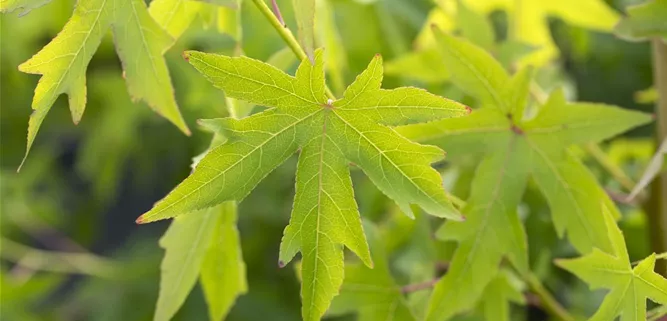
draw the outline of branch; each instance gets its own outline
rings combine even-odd
[[[651,251],[658,253],[667,252],[667,200],[664,196],[667,191],[667,172],[663,172],[651,182],[650,192],[650,196],[644,207],[647,217],[650,235]],[[663,140],[667,139],[667,45],[658,38],[652,40],[654,82],[658,96],[655,109],[656,121],[656,146],[659,146]],[[664,276],[667,276],[667,265],[664,260],[656,263],[656,271]]]
[[[589,143],[584,146],[584,148],[588,154],[592,156],[620,185],[627,191],[632,191],[636,183],[618,166],[611,161],[603,150],[598,145],[593,143]]]
[[[409,284],[402,287],[401,292],[405,294],[419,291],[429,289],[435,286],[435,284],[441,279],[439,278],[435,278],[433,279],[425,282],[412,284]]]
[[[19,266],[32,270],[36,270],[77,274],[85,274],[95,276],[108,278],[114,276],[116,268],[115,263],[105,258],[96,255],[84,253],[64,252],[46,251],[32,248],[15,242],[5,238],[0,238],[0,242],[2,245],[2,250],[0,254],[2,258],[15,263]]]
[[[538,279],[534,274],[530,273],[523,278],[527,283],[531,291],[538,297],[542,307],[543,307],[553,316],[558,320],[565,321],[573,321],[575,320],[573,316],[569,314],[569,313],[549,292],[541,283],[539,279]]]
[[[263,0],[252,0],[255,5],[266,18],[297,57],[301,61],[308,59],[307,55],[301,47],[291,31],[285,24],[280,13],[277,9],[277,4],[275,5],[276,11],[275,15]],[[329,87],[325,83],[325,90],[327,97],[334,100],[336,99]]]

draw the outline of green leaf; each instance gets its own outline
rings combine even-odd
[[[316,8],[315,4],[316,0],[292,0],[297,24],[299,41],[310,60],[313,61],[314,57],[314,35],[315,13]]]
[[[457,2],[456,24],[461,33],[461,36],[467,39],[473,43],[487,50],[491,50],[495,44],[495,34],[493,28],[493,26],[486,16],[480,14],[470,9],[459,0]]]
[[[453,83],[469,94],[477,98],[484,104],[491,104],[496,106],[503,112],[508,112],[510,108],[506,100],[502,99],[501,90],[497,90],[504,87],[509,81],[509,77],[507,73],[503,68],[492,56],[482,49],[469,42],[458,40],[452,37],[446,36],[438,29],[434,29],[435,36],[440,45],[438,47],[444,58],[443,63],[446,67],[455,77],[450,78]]]
[[[667,43],[667,0],[652,0],[638,5],[627,7],[627,17],[621,20],[615,27],[615,33],[620,37],[627,40],[634,41],[644,40],[655,37],[660,37]]]
[[[603,219],[596,209],[604,202],[616,216],[618,211],[594,177],[580,161],[569,153],[570,145],[598,142],[651,120],[649,115],[605,105],[584,103],[567,103],[561,91],[556,91],[533,118],[525,119],[523,108],[527,102],[531,71],[521,71],[511,79],[489,55],[469,43],[437,31],[435,35],[443,52],[451,57],[442,61],[462,89],[476,95],[485,107],[475,111],[468,117],[457,119],[445,119],[428,123],[399,127],[397,132],[417,141],[438,145],[454,154],[471,153],[484,156],[472,183],[472,193],[463,212],[468,220],[461,223],[447,222],[439,232],[438,236],[459,242],[450,270],[437,285],[430,304],[427,320],[441,320],[471,309],[480,298],[484,289],[494,276],[501,259],[506,256],[521,273],[527,271],[525,239],[524,232],[516,213],[527,180],[532,177],[549,203],[555,227],[561,237],[567,232],[570,241],[580,253],[587,253],[594,247],[611,251],[606,229],[598,223]],[[495,244],[491,248],[481,244]]]
[[[337,313],[358,312],[358,321],[382,321],[386,320],[405,321],[416,321],[417,319],[411,310],[401,288],[394,279],[390,271],[388,257],[376,227],[370,224],[365,224],[365,229],[369,237],[369,243],[373,252],[372,258],[376,265],[372,269],[362,264],[348,264],[345,268],[346,277],[341,289],[341,293],[333,300],[331,310]]]
[[[285,231],[280,257],[284,265],[300,250],[303,255],[302,313],[305,320],[318,320],[325,311],[343,280],[343,244],[351,249],[369,266],[371,262],[354,197],[348,168],[350,161],[360,167],[379,189],[395,201],[404,212],[410,214],[410,204],[416,204],[435,216],[460,219],[460,215],[450,202],[442,187],[441,177],[429,164],[442,158],[443,153],[439,148],[412,143],[384,125],[406,124],[413,120],[424,121],[465,115],[468,109],[464,106],[416,88],[380,89],[382,78],[382,59],[377,55],[365,71],[346,90],[343,98],[335,101],[327,100],[324,91],[323,51],[317,50],[314,65],[306,58],[300,65],[294,78],[267,64],[245,57],[230,57],[194,52],[187,52],[190,63],[229,97],[272,108],[241,120],[223,119],[209,121],[223,130],[230,141],[211,150],[199,163],[191,175],[153,208],[138,219],[139,223],[150,222],[209,207],[225,201],[241,200],[269,173],[299,149],[301,150],[297,173],[297,191],[291,221]]]
[[[386,74],[404,77],[428,83],[438,83],[443,82],[449,79],[449,73],[441,62],[441,56],[435,47],[429,47],[429,48],[413,52],[403,55],[398,58],[388,62],[384,65]]]
[[[218,213],[219,218],[213,224],[213,232],[210,246],[202,262],[200,279],[209,310],[210,319],[219,321],[224,319],[235,302],[237,297],[247,292],[246,270],[241,251],[240,237],[237,227],[237,208],[235,202],[226,202],[219,206]]]
[[[549,18],[558,18],[569,24],[597,31],[610,32],[619,19],[619,15],[602,0],[553,0],[531,1],[485,0],[466,0],[464,1],[471,9],[488,14],[497,10],[506,10],[509,15],[509,34],[513,35],[511,40],[525,43],[540,49],[538,49],[521,60],[524,66],[529,64],[537,66],[541,66],[551,61],[558,56],[559,52],[551,36],[549,28]]]
[[[19,17],[23,16],[27,14],[32,10],[40,7],[49,3],[52,0],[0,0],[0,13],[11,13],[17,10],[20,11],[18,15]]]
[[[238,296],[247,292],[245,269],[241,252],[240,240],[236,226],[236,205],[232,202],[227,202],[218,206],[176,218],[160,241],[160,246],[166,250],[161,267],[160,290],[154,320],[170,320],[183,304],[199,277],[203,288],[211,320],[222,320],[228,312]]]
[[[161,266],[160,289],[155,313],[154,320],[170,320],[184,302],[197,280],[216,228],[216,223],[220,209],[215,206],[204,211],[181,217],[174,220],[165,234],[160,240],[160,246],[166,250]]]
[[[596,248],[589,254],[575,259],[563,259],[555,261],[558,265],[576,275],[590,285],[591,289],[605,288],[610,290],[597,311],[589,320],[612,320],[620,316],[620,321],[631,320],[646,320],[646,300],[649,299],[659,304],[667,304],[667,279],[654,272],[656,258],[654,254],[641,261],[636,267],[632,268],[628,255],[623,234],[616,224],[612,215],[604,205],[603,214],[613,249],[611,253],[602,251]]]
[[[182,34],[190,25],[199,14],[200,10],[205,7],[204,3],[198,1],[186,0],[155,0],[150,2],[149,12],[155,21],[175,39],[179,39]]]
[[[78,123],[83,115],[86,103],[86,72],[87,66],[106,32],[112,28],[117,51],[122,63],[128,90],[133,99],[143,100],[159,114],[168,119],[188,135],[189,131],[179,112],[166,63],[162,55],[171,46],[173,41],[149,15],[144,2],[140,0],[125,0],[118,2],[103,0],[94,0],[78,2],[72,17],[57,36],[38,53],[18,67],[23,72],[42,75],[35,91],[32,107],[34,111],[29,120],[26,158],[43,120],[58,96],[65,92],[69,97],[69,105],[74,123]]]
[[[447,222],[438,232],[438,236],[443,239],[457,241],[459,245],[450,264],[447,274],[437,283],[429,306],[426,320],[445,320],[459,312],[472,309],[476,304],[484,289],[497,273],[498,265],[503,257],[507,256],[523,271],[527,270],[527,246],[525,234],[516,210],[524,191],[529,171],[529,159],[524,157],[528,147],[525,142],[515,137],[511,137],[503,144],[506,148],[486,157],[479,166],[472,183],[471,195],[463,212],[467,220],[461,223]]]

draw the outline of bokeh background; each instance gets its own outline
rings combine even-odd
[[[0,320],[151,320],[159,288],[159,266],[163,253],[157,241],[170,223],[164,222],[138,226],[133,221],[189,174],[191,158],[205,150],[212,136],[197,129],[195,119],[227,116],[224,97],[180,57],[184,48],[232,54],[235,44],[232,38],[196,22],[166,55],[178,103],[194,135],[188,138],[142,103],[131,102],[121,75],[121,68],[109,32],[88,68],[88,104],[80,125],[72,125],[65,95],[56,101],[41,129],[29,158],[19,174],[15,173],[25,152],[26,134],[32,96],[39,76],[20,73],[16,68],[49,42],[69,19],[75,3],[71,0],[56,0],[19,18],[15,13],[0,16],[0,117],[1,279]],[[291,159],[263,181],[240,206],[239,226],[250,291],[238,300],[228,319],[239,320],[299,320],[299,284],[291,265],[280,270],[277,265],[279,243],[291,209],[296,159]],[[577,100],[601,102],[650,112],[653,107],[637,92],[652,86],[649,44],[624,42],[613,35],[572,26],[554,17],[547,21],[561,56],[539,72],[540,79],[547,89],[562,84]],[[388,62],[408,54],[434,3],[428,0],[382,0],[372,1],[330,0],[347,62],[345,76],[348,83],[362,70],[373,55],[380,52]],[[636,180],[653,152],[651,124],[601,146],[611,160]],[[244,40],[243,49],[247,56],[266,60],[285,45],[252,4],[246,0],[242,7]],[[539,193],[529,190],[524,206],[536,219],[527,222],[534,267],[550,265],[540,261],[539,245],[557,252],[567,247],[557,240],[546,215],[549,211]],[[564,272],[545,267],[547,282],[558,298],[582,313],[593,311],[600,300],[586,286]],[[649,252],[644,216],[638,207],[620,204],[624,217],[622,224],[632,259],[644,258]],[[353,175],[356,194],[363,217],[381,221],[392,205],[359,173]],[[471,100],[446,84],[428,83],[402,76],[400,71],[385,77],[384,86],[417,85],[455,99]],[[207,311],[200,289],[196,288],[174,320],[207,320]],[[498,10],[489,16],[500,40],[507,36],[508,14]],[[620,191],[619,185],[589,158],[586,162],[610,191]],[[517,311],[533,320],[546,320],[546,315],[537,307],[528,306]],[[292,1],[278,1],[289,26],[295,26],[290,8]],[[607,1],[619,12],[636,1]],[[399,247],[392,257],[399,261],[402,254]],[[339,319],[354,320],[351,315]]]

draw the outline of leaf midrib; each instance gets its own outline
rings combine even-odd
[[[445,46],[447,51],[451,53],[468,69],[469,69],[478,80],[481,81],[486,90],[490,93],[494,101],[501,110],[504,111],[508,108],[503,109],[503,107],[507,107],[503,99],[501,99],[498,92],[496,92],[495,87],[490,84],[486,78],[482,76],[475,66],[467,60],[457,51],[453,50],[453,46]],[[443,47],[442,45],[439,47]]]
[[[534,143],[526,136],[526,141],[531,148],[533,150],[541,157],[544,159],[548,166],[563,188],[569,198],[575,206],[577,215],[575,215],[576,217],[584,228],[587,236],[591,245],[597,245],[592,235],[591,228],[588,223],[583,217],[583,212],[571,191],[568,184],[562,178],[560,174],[549,157]]]
[[[92,31],[99,22],[99,18],[105,10],[107,0],[103,0],[103,1],[91,27],[87,29],[86,35],[84,39],[81,43],[82,43],[74,54],[74,58],[71,59],[67,67],[65,68],[66,72],[64,71],[56,83],[55,88],[61,89],[61,86],[64,78],[71,72],[71,68],[74,63],[74,61],[78,59],[82,49],[85,47],[89,38],[92,33]],[[52,61],[58,57],[53,57],[55,58],[31,66],[34,68],[38,66],[46,64]],[[43,76],[46,72],[42,73]]]
[[[482,237],[480,237],[486,229],[490,217],[491,205],[487,205],[483,217],[482,223],[475,233],[475,241],[473,244],[461,270],[461,274],[466,273],[474,256],[472,253],[476,252],[478,246],[481,242]],[[508,150],[499,174],[499,179],[496,181],[489,204],[495,204],[498,200],[501,185],[505,177],[505,172],[510,159],[511,159],[511,151],[513,146],[516,142],[516,136],[512,135],[508,145]],[[440,300],[435,311],[442,311],[442,306],[447,300]],[[456,284],[460,283],[462,279],[455,279]],[[495,231],[493,231],[495,236]]]

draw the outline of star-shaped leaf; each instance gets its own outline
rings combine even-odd
[[[299,250],[303,253],[302,313],[305,320],[318,320],[325,311],[343,281],[343,244],[351,249],[368,265],[372,263],[361,225],[348,168],[350,161],[360,167],[376,186],[396,202],[403,212],[411,215],[410,204],[416,204],[432,215],[461,220],[460,216],[444,192],[440,176],[429,164],[443,158],[444,153],[439,148],[413,143],[395,132],[390,126],[465,115],[469,112],[467,107],[416,88],[380,89],[382,78],[382,58],[376,55],[365,71],[349,86],[340,100],[327,99],[325,93],[323,51],[317,50],[313,64],[306,58],[293,77],[265,63],[246,57],[229,57],[198,52],[187,52],[186,56],[194,67],[230,97],[271,108],[241,120],[223,119],[211,120],[223,129],[229,141],[211,150],[199,163],[191,175],[153,208],[138,219],[140,223],[155,221],[206,208],[230,200],[241,200],[269,173],[293,154],[300,150],[296,184],[296,194],[291,220],[285,232],[280,251],[280,264],[287,264]]]
[[[502,257],[507,257],[522,273],[527,270],[525,233],[516,211],[528,180],[531,176],[542,191],[550,206],[555,227],[561,237],[567,232],[571,243],[583,254],[594,247],[611,250],[605,227],[597,223],[603,219],[596,209],[603,202],[616,210],[594,177],[582,163],[568,152],[569,145],[599,141],[651,120],[649,115],[600,104],[566,102],[561,91],[556,91],[532,119],[525,117],[531,69],[524,69],[512,77],[489,55],[476,46],[435,30],[446,68],[452,72],[452,81],[463,90],[477,98],[484,107],[461,119],[446,119],[425,124],[408,125],[397,130],[406,137],[440,146],[455,154],[475,154],[482,157],[473,180],[471,194],[463,213],[469,219],[465,222],[447,222],[438,233],[441,237],[459,242],[449,271],[436,287],[429,309],[427,320],[443,320],[457,313],[473,308],[487,283],[491,281]]]
[[[654,272],[656,256],[652,254],[633,268],[629,259],[623,234],[615,222],[613,217],[606,207],[603,207],[603,214],[613,249],[613,252],[605,252],[595,248],[590,254],[574,259],[563,259],[555,261],[558,265],[576,275],[589,284],[592,289],[606,288],[610,290],[597,311],[589,320],[613,320],[620,316],[620,321],[639,320],[646,320],[646,302],[647,298],[657,303],[667,305],[667,279]]]
[[[39,52],[18,67],[23,72],[42,75],[35,90],[32,106],[34,111],[29,120],[26,157],[30,149],[41,124],[59,94],[66,93],[69,97],[69,104],[74,124],[80,121],[86,105],[86,72],[87,66],[105,34],[112,29],[117,50],[122,63],[128,90],[133,98],[143,100],[158,113],[172,122],[188,135],[189,131],[181,116],[176,103],[167,66],[162,54],[172,45],[173,41],[157,23],[151,18],[143,1],[139,0],[92,0],[78,2],[72,17],[57,36]]]
[[[627,8],[627,12],[628,16],[619,22],[615,28],[615,33],[619,36],[625,39],[634,41],[639,40],[646,40],[647,38],[660,37],[667,43],[667,0],[652,0],[639,5],[632,6]]]

